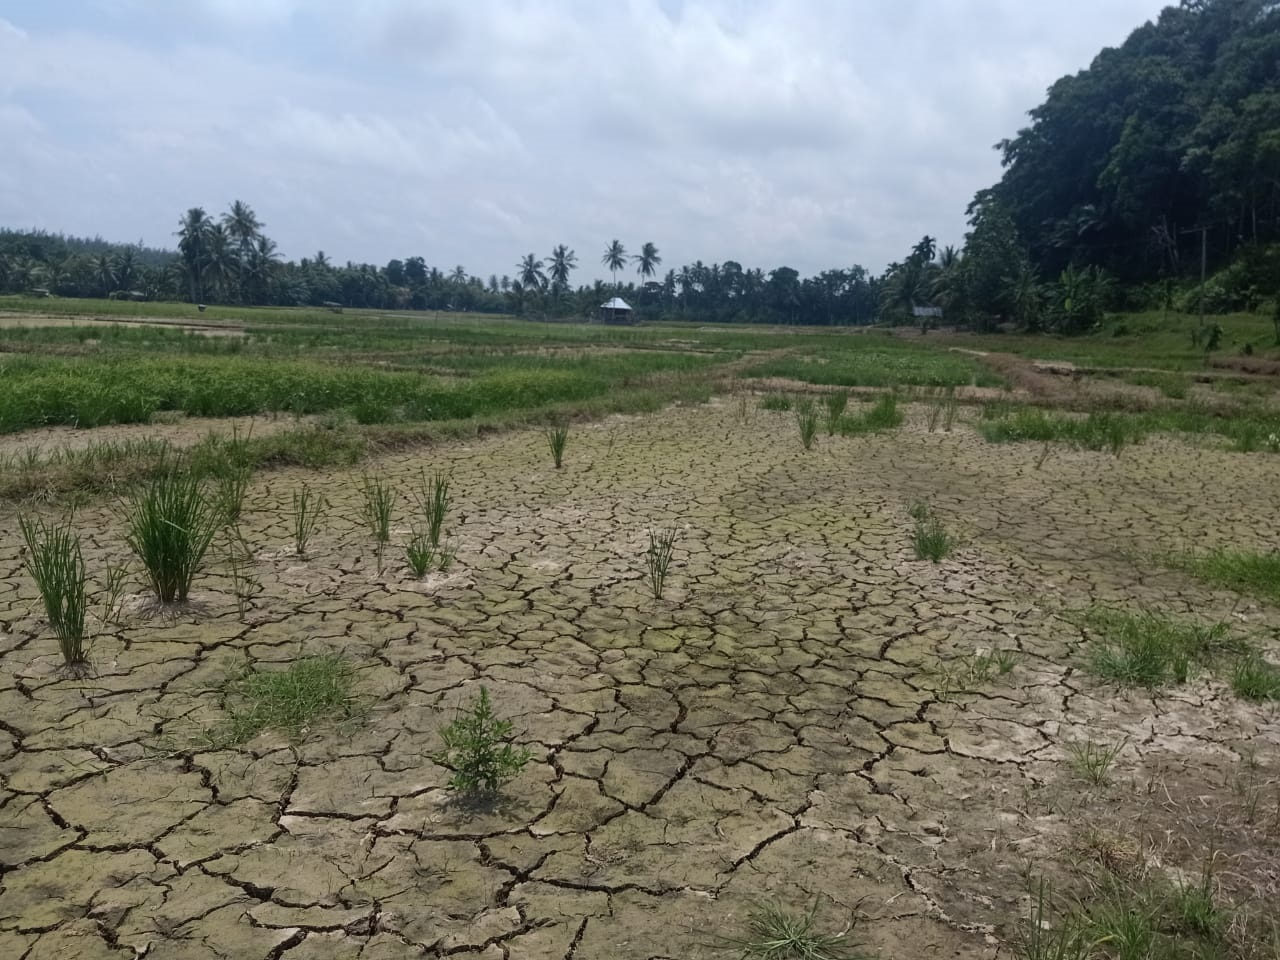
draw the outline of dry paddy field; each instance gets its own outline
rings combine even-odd
[[[93,582],[91,669],[81,678],[64,674],[24,558],[13,504],[0,509],[0,957],[26,960],[472,957],[490,960],[688,960],[724,957],[1272,957],[1280,873],[1280,721],[1274,703],[1238,697],[1225,670],[1195,660],[1158,688],[1117,685],[1092,667],[1117,611],[1217,629],[1275,660],[1280,610],[1201,583],[1161,562],[1171,551],[1218,546],[1266,547],[1275,538],[1275,459],[1163,436],[1111,453],[984,443],[963,409],[953,430],[929,430],[923,405],[894,433],[819,438],[803,452],[793,414],[726,401],[573,427],[562,470],[552,469],[544,434],[528,429],[389,457],[346,472],[281,471],[254,476],[239,525],[253,562],[230,575],[216,548],[187,605],[163,609],[148,602],[134,568],[110,622],[101,622],[104,571],[129,557],[117,506],[83,506],[75,516]],[[236,705],[227,683],[249,664],[281,668],[323,654],[338,654],[354,671],[345,717],[233,743],[221,733]],[[494,800],[461,803],[438,759],[441,730],[483,685],[533,758]],[[423,470],[450,473],[453,503],[445,528],[458,553],[449,569],[416,580],[403,562],[412,490]],[[398,493],[390,542],[381,561],[360,518],[362,473],[386,477]],[[303,483],[330,503],[305,556],[292,550],[291,503]],[[959,545],[939,563],[916,558],[911,508],[921,502]],[[676,529],[670,576],[658,600],[643,577],[650,529]],[[1125,920],[1177,952],[1121,952]],[[764,952],[787,918],[801,927],[795,952]],[[1037,936],[1027,922],[1040,903],[1045,923]]]

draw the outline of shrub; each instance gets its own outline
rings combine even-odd
[[[436,763],[454,771],[448,783],[452,789],[471,797],[496,794],[506,783],[518,776],[533,754],[527,746],[518,748],[509,743],[512,727],[511,721],[498,719],[494,713],[487,687],[481,686],[479,693],[466,712],[460,711],[453,721],[439,732],[444,746],[432,759]]]

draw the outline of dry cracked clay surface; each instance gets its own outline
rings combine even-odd
[[[241,617],[229,578],[215,567],[198,579],[190,606],[157,612],[136,596],[122,625],[100,628],[88,678],[64,677],[20,552],[13,507],[2,507],[0,574],[0,958],[396,958],[405,956],[601,960],[732,957],[747,913],[764,901],[802,909],[816,897],[832,930],[849,923],[866,953],[887,958],[995,957],[1027,909],[1030,876],[1067,877],[1085,828],[1158,844],[1167,870],[1195,870],[1211,832],[1237,838],[1221,849],[1242,897],[1272,890],[1280,867],[1275,826],[1241,817],[1230,785],[1246,753],[1267,776],[1276,770],[1280,728],[1274,708],[1241,702],[1209,675],[1157,695],[1110,688],[1080,667],[1087,638],[1061,614],[1097,601],[1229,621],[1275,653],[1278,612],[1206,587],[1143,557],[1187,545],[1265,545],[1276,510],[1272,460],[1155,438],[1122,454],[1056,451],[1037,470],[1038,447],[985,445],[968,424],[930,434],[922,407],[894,434],[820,440],[803,453],[791,414],[749,413],[728,402],[573,428],[563,470],[552,470],[543,435],[526,431],[400,455],[369,466],[398,483],[398,521],[382,572],[359,520],[360,471],[275,473],[254,478],[241,528],[255,551],[259,591]],[[237,748],[220,747],[204,734],[223,719],[222,684],[237,665],[335,651],[352,660],[366,711],[356,724],[312,729],[296,744],[270,731]],[[483,684],[535,757],[494,806],[474,810],[451,801],[437,732]],[[422,469],[451,471],[456,565],[419,582],[403,566],[409,489]],[[127,556],[117,511],[107,504],[78,512],[91,577]],[[938,565],[914,559],[908,507],[921,499],[962,539],[958,551]],[[1091,790],[1069,770],[1068,745],[1084,740],[1124,742],[1112,787]],[[304,481],[333,504],[306,557],[292,555],[288,516],[291,494]],[[642,578],[648,529],[679,530],[666,596],[655,601]],[[984,650],[1017,653],[1011,672],[976,678],[971,665]]]

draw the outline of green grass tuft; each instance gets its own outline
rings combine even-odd
[[[1231,677],[1231,686],[1238,696],[1251,701],[1267,701],[1280,700],[1280,668],[1266,660],[1257,652],[1250,652],[1240,657],[1235,663]]]
[[[1280,551],[1258,552],[1233,549],[1221,549],[1203,554],[1187,554],[1171,558],[1172,565],[1208,582],[1276,604],[1280,604]]]
[[[570,428],[566,423],[546,429],[545,435],[552,458],[555,469],[562,469],[563,459]]]
[[[1209,665],[1224,654],[1240,653],[1247,648],[1242,642],[1230,636],[1226,623],[1209,624],[1176,621],[1148,611],[1134,613],[1098,605],[1083,613],[1077,622],[1097,635],[1088,648],[1088,664],[1095,674],[1123,685],[1156,688],[1172,683],[1186,683],[1196,668]]]
[[[851,923],[843,930],[834,933],[820,932],[818,928],[818,901],[815,897],[813,904],[805,911],[793,911],[775,903],[762,904],[747,916],[747,931],[743,936],[729,940],[730,945],[739,951],[739,960],[861,960],[864,956],[849,939],[855,924]]]
[[[26,545],[26,564],[40,592],[47,617],[57,639],[65,666],[71,670],[80,670],[87,662],[85,619],[86,608],[85,569],[79,538],[69,524],[51,524],[21,516],[18,522]]]
[[[836,428],[844,435],[856,435],[893,430],[900,426],[905,416],[898,410],[896,397],[891,394],[883,394],[880,398],[870,409],[859,415],[844,415]]]
[[[351,692],[354,674],[352,666],[335,653],[300,658],[281,670],[275,665],[247,666],[227,683],[226,706],[230,718],[219,740],[231,744],[244,743],[268,728],[282,730],[293,740],[303,739],[320,721],[349,721],[358,715],[357,703]]]
[[[153,476],[134,496],[126,508],[127,542],[141,561],[158,599],[163,603],[188,600],[192,580],[203,566],[205,557],[224,518],[220,505],[209,497],[203,484],[193,476],[171,469]]]

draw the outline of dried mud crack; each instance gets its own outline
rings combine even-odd
[[[1280,825],[1243,817],[1237,776],[1247,755],[1265,784],[1280,762],[1280,723],[1273,708],[1245,703],[1209,676],[1157,694],[1120,692],[1079,669],[1085,636],[1059,614],[1095,602],[1140,605],[1238,623],[1274,654],[1280,614],[1133,559],[1192,542],[1259,544],[1276,506],[1266,460],[1156,439],[1123,454],[1058,453],[1051,470],[1036,470],[1034,450],[986,446],[968,427],[929,434],[920,409],[897,434],[822,439],[804,454],[787,415],[741,413],[728,403],[610,420],[578,431],[564,470],[550,469],[540,434],[517,432],[385,459],[378,467],[406,490],[424,467],[452,473],[457,561],[448,571],[413,580],[394,548],[379,563],[359,523],[359,474],[279,472],[254,483],[242,520],[260,587],[240,616],[230,580],[217,570],[199,580],[190,608],[157,612],[134,596],[122,624],[100,624],[87,678],[62,676],[8,516],[0,549],[0,957],[345,958],[452,957],[590,960],[720,957],[752,905],[771,898],[800,907],[821,895],[836,912],[858,913],[865,949],[886,957],[994,957],[1027,907],[1029,869],[1067,876],[1085,823],[1169,838],[1165,863],[1190,866],[1214,827],[1233,826],[1233,882],[1259,895],[1280,876]],[[218,741],[227,676],[246,662],[282,664],[330,651],[352,662],[362,710],[356,722],[309,729],[293,744],[271,730],[238,747]],[[482,808],[455,803],[436,755],[439,730],[482,682],[535,756],[501,801]],[[963,536],[961,550],[938,565],[914,559],[907,508],[922,499]],[[1111,787],[1086,789],[1066,764],[1070,743],[1124,739],[1126,750]],[[289,551],[289,496],[304,479],[334,506],[304,559]],[[114,512],[94,507],[79,512],[91,571],[128,556]],[[642,577],[648,529],[679,530],[665,596],[655,601]],[[1010,670],[975,675],[973,663],[993,651],[1010,652]],[[409,531],[403,511],[392,544]]]

